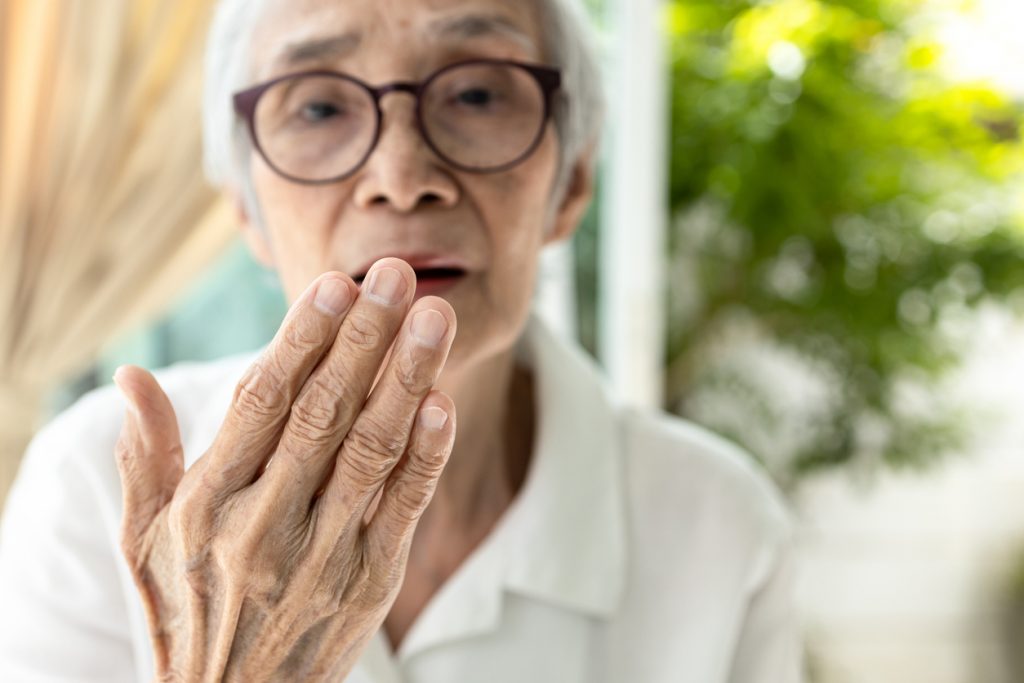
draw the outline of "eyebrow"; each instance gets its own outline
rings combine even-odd
[[[444,38],[448,37],[466,39],[495,35],[499,35],[512,39],[537,54],[537,47],[533,39],[518,25],[513,21],[503,16],[497,15],[466,15],[453,18],[443,18],[432,23],[431,30],[439,37]]]
[[[445,18],[434,21],[430,26],[431,33],[439,39],[470,39],[498,35],[511,39],[529,50],[535,55],[539,52],[532,38],[513,21],[498,15],[466,15],[453,18]],[[296,42],[286,45],[271,62],[277,67],[293,67],[307,62],[333,60],[338,60],[357,50],[362,41],[362,35],[357,31]]]
[[[293,43],[285,46],[273,61],[275,65],[291,67],[306,62],[331,59],[339,59],[355,51],[362,41],[362,36],[354,31],[342,34]]]

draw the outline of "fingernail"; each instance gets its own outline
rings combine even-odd
[[[113,374],[112,379],[115,385],[116,385],[123,395],[128,396],[128,392],[126,390],[122,380],[123,374],[126,366],[119,366]]]
[[[424,428],[435,431],[441,430],[445,425],[448,419],[447,413],[440,407],[433,406],[422,409],[419,413],[419,422]]]
[[[411,328],[412,334],[419,344],[427,347],[436,348],[447,332],[448,324],[444,316],[436,310],[423,310],[418,312],[413,316]]]
[[[125,400],[127,409],[133,414],[137,413],[137,409],[134,403],[132,396],[129,391],[127,391],[121,379],[124,370],[124,366],[120,366],[115,371],[112,377],[114,383],[118,388]]]
[[[351,296],[349,288],[341,281],[332,277],[325,280],[319,284],[314,304],[318,309],[327,314],[334,316],[339,315],[349,307]]]
[[[367,286],[367,294],[375,300],[387,305],[393,305],[401,301],[406,289],[406,281],[396,269],[389,267],[376,268],[371,274]]]

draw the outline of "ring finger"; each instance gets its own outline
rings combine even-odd
[[[400,338],[379,382],[343,442],[334,471],[319,502],[321,519],[341,525],[351,518],[361,520],[368,506],[406,450],[418,410],[440,374],[449,353],[456,329],[455,312],[447,302],[437,297],[425,297],[416,303]],[[340,528],[326,531],[327,538],[336,538]]]

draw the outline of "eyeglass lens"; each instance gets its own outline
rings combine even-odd
[[[468,64],[446,70],[431,81],[421,95],[420,113],[424,135],[437,153],[459,167],[483,171],[495,169],[512,163],[528,152],[545,124],[544,91],[528,71],[511,65]],[[328,180],[350,174],[366,157],[376,140],[378,120],[373,95],[359,84],[341,77],[321,75],[305,75],[280,81],[262,94],[254,114],[255,134],[268,161],[286,175],[309,181]]]

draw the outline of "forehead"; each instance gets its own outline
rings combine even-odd
[[[303,61],[337,61],[348,58],[367,60],[404,60],[418,64],[439,53],[473,44],[499,49],[504,46],[529,59],[541,59],[542,43],[534,2],[526,0],[265,0],[264,11],[256,25],[253,37],[250,66],[255,73],[263,76],[299,67]]]

